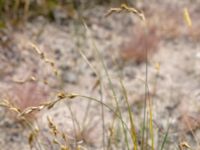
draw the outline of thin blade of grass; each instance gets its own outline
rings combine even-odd
[[[184,7],[183,12],[184,19],[188,27],[191,27],[192,26],[192,22],[189,12],[187,8],[185,8]]]
[[[109,74],[103,58],[98,49],[96,46],[96,45],[93,39],[91,39],[91,41],[93,45],[95,51],[97,55],[99,60],[100,60],[101,65],[102,65],[104,70],[109,83],[109,85],[113,95],[115,104],[116,106],[116,112],[119,114],[120,120],[121,121],[122,121],[123,120],[121,112],[118,101],[116,93],[114,89],[112,81]],[[122,128],[123,128],[125,139],[125,140],[128,150],[130,150],[128,139],[125,127],[123,123],[121,122]],[[85,27],[86,31],[88,31],[90,34],[90,31],[85,21],[83,19],[83,23]]]
[[[146,120],[147,108],[146,110],[147,106],[147,102],[148,90],[148,50],[146,47],[146,61],[145,66],[146,64],[145,69],[145,93],[144,106],[143,119],[142,134],[142,142],[141,140],[142,144],[141,142],[142,146],[142,150],[144,150],[145,146],[144,148],[145,144],[145,138],[146,124]],[[146,27],[145,30],[147,30]],[[146,44],[146,41],[145,42]]]
[[[134,146],[134,150],[137,150],[138,148],[137,134],[136,131],[133,119],[133,116],[130,105],[128,101],[128,98],[126,90],[124,85],[121,79],[120,82],[125,98],[128,108],[129,120],[130,120],[131,128],[131,138]]]
[[[103,88],[101,76],[100,71],[97,71],[95,68],[90,62],[86,56],[81,49],[80,51],[79,49],[79,52],[82,57],[86,62],[95,74],[96,75],[98,79],[97,78],[97,83],[94,83],[96,84],[92,87],[91,91],[95,89],[96,86],[99,86],[100,88],[100,98],[103,104]],[[104,109],[103,105],[101,105],[101,109],[102,125],[102,132],[103,140],[102,138],[103,149],[105,149],[105,124],[104,113]],[[91,101],[89,101],[87,105],[86,113],[85,113],[83,122],[85,122],[86,119],[88,115],[89,110],[91,105]]]
[[[170,126],[169,124],[166,132],[162,143],[161,148],[160,150],[163,150],[165,145],[167,141],[168,134],[169,132]]]
[[[149,107],[150,111],[149,116],[150,114],[149,118],[150,116],[149,121],[149,127],[150,131],[151,143],[152,150],[154,150],[154,135],[153,122],[153,116],[152,103],[151,99],[149,97]]]

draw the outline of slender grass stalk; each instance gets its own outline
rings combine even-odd
[[[100,87],[100,99],[102,102],[103,104],[103,95],[102,97],[103,93],[103,88],[101,76],[100,74],[101,74],[99,70],[97,73],[97,71],[89,61],[85,55],[80,49],[79,52],[82,57],[86,62],[95,74],[97,75]],[[101,109],[102,125],[102,141],[103,149],[105,149],[105,124],[104,113],[104,109],[103,105],[101,105]],[[86,113],[85,114],[83,122],[84,121],[85,121],[88,115],[89,110],[91,103],[91,101],[89,101],[87,107]]]
[[[151,146],[152,150],[154,150],[154,134],[153,121],[153,113],[152,106],[152,102],[149,96],[149,110],[150,108],[149,116],[150,114],[149,118],[150,116],[149,121],[149,126],[150,132],[151,142]]]
[[[141,143],[142,141],[141,145],[142,143],[142,148],[140,149],[145,150],[144,148],[146,147],[144,147],[145,143],[145,138],[146,132],[145,134],[146,130],[146,122],[147,106],[148,90],[148,49],[146,46],[146,61],[145,66],[146,64],[145,69],[145,93],[144,106],[143,119],[142,134],[142,138]],[[147,29],[145,25],[145,33],[146,31],[145,35],[147,33]],[[146,45],[146,40],[145,43]]]
[[[103,89],[101,75],[100,71],[97,71],[95,68],[90,62],[87,58],[86,56],[81,49],[78,49],[79,52],[84,61],[86,62],[95,74],[97,77],[99,81],[100,87],[100,99],[102,102],[103,104],[103,98],[102,93],[103,95]],[[102,141],[103,149],[105,149],[105,124],[104,113],[104,109],[103,105],[101,105],[101,109],[102,125]],[[85,113],[83,122],[85,122],[86,119],[88,115],[91,104],[91,101],[89,101],[87,105],[87,108],[86,113]],[[79,11],[75,9],[74,11],[76,11],[76,12],[80,18],[83,18],[80,12]],[[75,5],[77,5],[76,2],[73,2],[74,7],[78,7]]]
[[[102,139],[103,141],[102,142],[103,146],[103,150],[105,150],[105,123],[104,112],[104,108],[102,104],[101,107],[101,111],[102,125],[102,137],[103,135]],[[102,81],[100,78],[100,99],[103,104],[103,86],[101,81]]]
[[[72,121],[74,133],[75,145],[77,149],[78,146],[76,136],[77,131],[76,128],[76,122],[78,127],[79,127],[80,130],[80,126],[76,120],[75,115],[74,115],[70,105],[66,104],[67,107],[69,111],[72,118]]]
[[[97,48],[95,43],[93,41],[93,45],[95,48],[96,52],[97,52],[100,59],[103,67],[106,74],[107,80],[108,78],[109,85],[111,89],[115,102],[116,107],[116,111],[119,115],[121,119],[122,120],[123,120],[120,108],[117,97],[116,93],[114,89],[112,81],[108,72],[107,68],[103,59]],[[129,144],[127,134],[123,123],[122,122],[122,127],[124,132],[126,145],[127,145],[128,150],[130,149],[129,146]]]
[[[153,103],[152,98],[151,99],[150,95],[148,91],[149,106],[149,111],[150,109],[149,116],[150,114],[149,118],[150,116],[149,121],[150,136],[151,138],[151,146],[152,150],[156,149],[155,148],[154,143],[154,135],[153,120],[153,107],[152,109]],[[157,78],[159,74],[160,68],[160,66],[157,62],[156,67],[156,77],[154,85],[153,94],[152,92],[152,97],[155,96],[156,95],[157,83],[157,81],[158,83]],[[149,89],[148,90],[149,92]]]
[[[82,95],[77,94],[76,96],[79,97],[86,98],[84,99],[91,100],[100,104],[101,104],[115,115],[121,122],[125,128],[129,133],[131,136],[131,133],[126,123],[126,122],[123,121],[121,117],[118,113],[118,112],[115,111],[117,110],[113,110],[110,106],[106,104],[101,102],[101,100],[99,100],[93,97]]]
[[[114,125],[116,118],[117,117],[114,117],[111,125],[110,131],[110,135],[108,139],[107,150],[110,150],[111,148],[111,144],[114,132]]]
[[[101,66],[102,65],[104,70],[109,83],[109,85],[113,95],[116,107],[116,111],[119,115],[120,119],[120,121],[124,121],[123,120],[121,112],[118,101],[116,93],[114,89],[112,81],[109,74],[103,58],[98,49],[96,46],[96,45],[93,39],[90,39],[93,41],[91,41],[93,45],[95,51],[98,57],[101,62]],[[126,131],[123,123],[121,122],[122,127],[124,132],[125,140],[128,150],[130,150],[128,139]],[[83,23],[85,27],[86,31],[88,31],[90,34],[90,31],[84,20],[83,19]]]
[[[165,145],[167,141],[169,131],[170,127],[170,125],[168,125],[168,127],[164,137],[163,140],[160,150],[163,150]]]
[[[151,149],[154,150],[154,137],[153,124],[153,120],[152,103],[150,97],[148,85],[148,46],[145,40],[144,43],[146,48],[145,53],[146,53],[145,68],[145,95],[144,104],[143,121],[142,138],[142,150],[143,150],[147,149],[148,141],[148,133],[146,129],[146,128],[148,125],[148,119],[149,121],[149,126],[151,141]],[[146,37],[148,32],[147,24],[146,20],[143,20],[144,26],[144,30]],[[148,101],[149,103],[149,120],[148,118],[147,103]]]
[[[131,136],[134,148],[134,150],[137,150],[138,148],[137,134],[136,131],[133,119],[133,116],[130,105],[128,101],[128,98],[126,90],[124,85],[121,79],[120,82],[120,83],[124,94],[126,103],[128,107],[129,119],[131,126]]]
[[[91,106],[92,101],[88,101],[86,108],[86,112],[85,110],[84,115],[82,122],[83,122],[83,123],[84,128],[86,125],[86,121],[88,117]]]

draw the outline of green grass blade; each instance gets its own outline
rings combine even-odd
[[[151,140],[151,144],[152,150],[154,150],[154,136],[153,123],[153,115],[152,106],[152,102],[150,98],[149,99],[149,103],[150,113],[149,124],[150,134]]]
[[[92,38],[91,41],[93,45],[95,51],[105,72],[107,78],[109,83],[110,88],[114,98],[114,100],[116,107],[116,112],[119,114],[120,120],[121,121],[122,121],[123,120],[120,108],[117,97],[116,92],[115,92],[111,78],[108,72],[108,70],[105,64],[104,60],[97,47],[96,46],[95,42]],[[130,149],[128,139],[127,133],[125,127],[123,123],[121,122],[122,128],[123,128],[125,138],[125,142],[127,146],[128,150]],[[90,33],[90,31],[87,25],[83,19],[83,23],[86,30],[87,31]]]
[[[163,150],[164,148],[165,143],[166,144],[169,131],[170,125],[168,125],[167,132],[166,132],[162,143],[161,148],[160,150]]]
[[[126,90],[124,85],[121,79],[120,81],[121,85],[125,98],[128,108],[129,120],[130,120],[131,128],[131,138],[134,146],[134,150],[137,150],[138,148],[137,134],[136,131],[133,119],[133,116],[129,102],[128,103],[128,98]]]

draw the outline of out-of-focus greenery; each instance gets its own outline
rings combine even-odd
[[[79,8],[84,9],[89,8],[95,5],[103,5],[101,4],[107,5],[112,4],[129,3],[127,2],[131,0],[0,0],[0,28],[1,28],[5,27],[7,23],[11,24],[12,25],[16,25],[20,23],[24,22],[33,17],[41,15],[47,17],[52,20],[53,18],[54,20],[54,11],[57,10],[61,9],[65,11],[69,16],[73,16],[73,14],[74,10],[81,9]]]
[[[25,21],[30,18],[38,15],[42,15],[47,16],[57,7],[64,5],[62,1],[56,0],[0,0],[0,26],[2,27],[8,22],[14,25],[22,21]]]

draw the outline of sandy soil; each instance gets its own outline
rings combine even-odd
[[[60,91],[72,92],[100,99],[102,98],[104,103],[115,109],[115,104],[112,92],[107,79],[105,71],[95,51],[95,46],[99,51],[105,62],[117,96],[122,113],[125,122],[128,122],[128,114],[120,82],[120,77],[122,78],[127,91],[138,134],[142,123],[145,86],[144,82],[146,75],[146,64],[144,60],[137,63],[138,56],[134,54],[128,59],[122,57],[125,48],[121,45],[129,45],[130,56],[139,46],[135,46],[130,44],[130,40],[137,40],[143,32],[141,27],[138,32],[134,31],[140,21],[134,16],[129,15],[125,13],[112,15],[107,18],[104,17],[107,7],[97,6],[95,8],[88,10],[83,13],[86,19],[89,30],[86,30],[82,22],[76,19],[72,20],[66,20],[62,23],[50,23],[40,16],[36,19],[29,22],[21,29],[3,32],[1,33],[2,41],[0,55],[0,85],[2,98],[9,95],[24,95],[24,99],[35,101],[38,97],[39,99],[48,97],[49,100],[55,99],[55,95]],[[164,134],[169,126],[169,136],[165,149],[178,149],[178,145],[182,142],[187,142],[194,149],[199,149],[200,129],[200,53],[199,34],[193,34],[198,32],[199,22],[194,19],[194,29],[189,30],[184,22],[179,22],[180,16],[173,15],[178,21],[172,21],[172,25],[167,24],[168,28],[164,31],[162,26],[154,20],[163,18],[158,14],[150,14],[152,10],[148,9],[151,22],[159,35],[156,43],[156,47],[150,45],[149,48],[156,49],[149,58],[148,67],[148,82],[149,90],[153,104],[153,115],[155,138],[155,146],[160,147]],[[58,145],[48,143],[53,139],[49,132],[47,116],[51,117],[61,131],[68,134],[71,141],[72,148],[77,142],[87,149],[102,149],[102,127],[101,104],[89,101],[83,98],[78,97],[71,101],[62,102],[58,104],[50,110],[45,110],[37,114],[37,119],[32,124],[39,126],[41,132],[38,138],[40,142],[44,145],[44,149],[58,149]],[[1,108],[0,125],[0,147],[4,150],[12,149],[21,150],[25,150],[30,149],[28,142],[28,137],[31,131],[16,121],[15,116],[11,114],[6,110]],[[37,80],[37,87],[47,95],[42,95],[30,98],[31,93],[38,95],[33,90],[23,91],[24,84],[18,85],[15,81],[28,79],[33,75]],[[113,121],[114,113],[104,107],[105,140],[109,137],[109,132]],[[122,134],[119,128],[120,123],[117,119],[116,124],[115,138],[120,142],[116,144],[113,139],[112,149],[123,149],[123,139],[118,135]],[[55,68],[52,68],[49,64],[44,62],[29,43],[33,43],[38,46],[47,58],[55,61]],[[99,86],[95,87],[98,79],[93,70],[83,58],[83,54],[102,78],[102,94]],[[197,18],[199,17],[196,12],[199,2],[189,5],[192,11],[192,17]],[[159,3],[150,6],[162,15],[166,13],[158,8]],[[184,2],[176,5],[178,12],[182,12],[182,7],[189,3]],[[148,39],[157,38],[148,33],[141,38]],[[57,78],[53,72],[56,67],[59,73]],[[161,6],[168,8],[167,1]],[[77,120],[78,124],[74,125],[72,120]],[[144,4],[139,4],[138,7],[144,7]],[[81,131],[83,129],[82,136],[78,135]],[[48,80],[48,84],[43,83]],[[77,135],[74,134],[76,130]],[[38,149],[36,142],[36,149]]]

